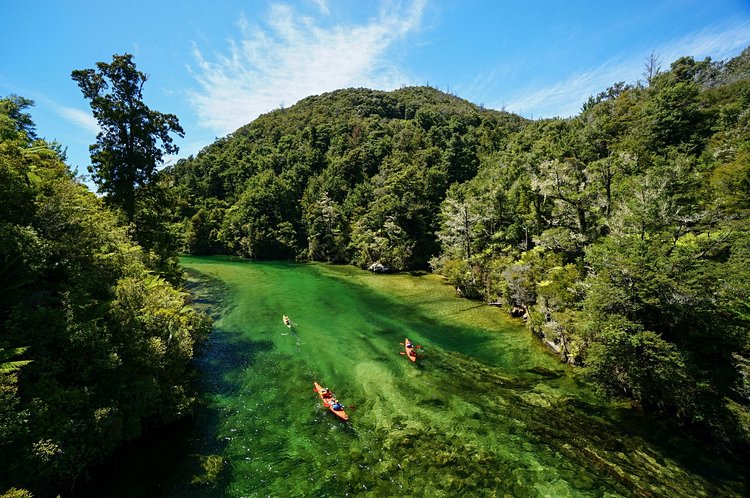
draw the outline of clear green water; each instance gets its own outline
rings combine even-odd
[[[519,322],[508,319],[502,311],[455,297],[453,290],[432,275],[375,275],[349,267],[273,262],[248,262],[226,257],[184,257],[182,263],[192,274],[197,305],[209,303],[219,319],[206,349],[197,360],[205,405],[193,422],[128,448],[109,467],[101,470],[84,494],[102,496],[246,497],[339,496],[741,496],[748,492],[742,463],[703,451],[703,444],[678,435],[674,427],[643,417],[630,408],[602,403],[574,377],[574,372],[547,353]],[[347,424],[325,410],[311,386],[314,380],[331,388],[344,405],[354,405]],[[399,353],[404,336],[424,346],[425,356],[415,366]],[[284,313],[296,324],[291,332],[281,321]]]

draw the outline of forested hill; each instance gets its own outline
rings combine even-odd
[[[484,158],[505,147],[509,135],[519,131],[526,121],[516,115],[483,109],[464,100],[428,87],[412,87],[389,92],[360,89],[347,89],[307,98],[287,109],[279,109],[261,117],[203,150],[198,156],[178,163],[171,172],[183,195],[191,251],[197,253],[225,251],[256,258],[296,258],[348,262],[364,266],[379,260],[395,268],[425,267],[428,259],[439,251],[435,232],[439,227],[439,208],[450,184],[474,178]]]
[[[527,318],[528,327],[568,362],[583,366],[588,378],[607,395],[628,397],[647,409],[705,429],[729,445],[750,446],[750,48],[731,61],[677,59],[664,71],[654,58],[646,65],[645,80],[634,84],[616,83],[589,99],[574,118],[528,121],[510,114],[486,110],[431,88],[407,88],[388,93],[368,90],[344,90],[307,99],[261,117],[165,173],[176,186],[191,252],[229,252],[257,258],[296,258],[345,262],[366,266],[378,260],[394,269],[424,267],[427,263],[466,296],[497,302]]]

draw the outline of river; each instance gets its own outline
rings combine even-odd
[[[462,496],[564,497],[569,496],[743,496],[748,490],[742,465],[703,449],[707,446],[659,419],[648,419],[626,403],[603,403],[571,367],[563,366],[523,326],[500,309],[456,297],[453,289],[431,274],[375,275],[352,267],[282,262],[251,262],[228,257],[184,257],[196,303],[215,314],[215,330],[196,361],[201,389],[201,407],[193,420],[128,446],[107,466],[97,471],[84,496],[254,497],[393,496],[455,497]],[[331,388],[351,417],[347,424],[326,410],[313,390],[313,380]],[[405,337],[422,346],[422,356],[415,365],[401,354]],[[290,331],[281,321],[285,313],[295,324]]]

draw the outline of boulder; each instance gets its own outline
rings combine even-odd
[[[378,261],[378,262],[373,263],[367,268],[371,271],[380,273],[387,272],[391,269],[386,265],[385,265]]]
[[[528,315],[526,309],[523,307],[517,306],[513,306],[510,310],[509,312],[512,317],[521,318],[527,319]]]

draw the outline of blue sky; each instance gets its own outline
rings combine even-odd
[[[115,2],[15,0],[1,0],[0,5],[0,96],[19,94],[37,102],[31,111],[39,135],[67,146],[69,163],[83,173],[88,162],[88,146],[95,141],[97,128],[89,108],[70,74],[73,69],[93,68],[98,61],[110,62],[113,54],[132,53],[138,69],[150,76],[144,88],[144,101],[154,110],[176,114],[185,130],[186,138],[177,140],[183,158],[270,110],[292,104],[304,97],[346,87],[365,87],[389,90],[403,86],[428,84],[490,108],[503,109],[533,118],[576,115],[586,98],[619,81],[634,82],[641,77],[645,60],[653,51],[665,66],[682,55],[719,60],[734,56],[750,44],[750,0],[630,0],[626,1],[386,0],[365,2],[336,0],[120,1]]]

